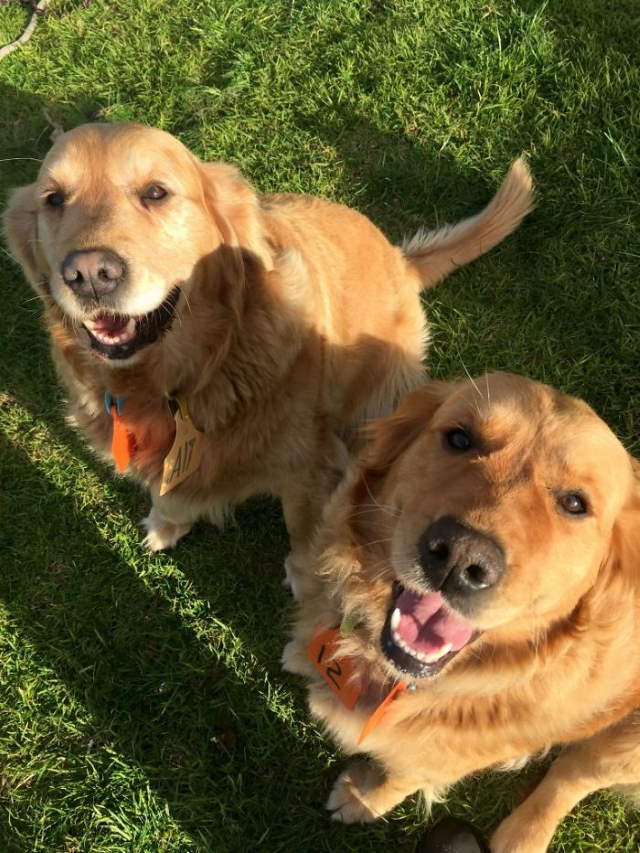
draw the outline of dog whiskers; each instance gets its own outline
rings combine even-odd
[[[465,364],[459,349],[458,351],[458,355],[463,369],[472,386],[482,402],[486,399]],[[480,404],[478,400],[474,400],[474,409],[479,418],[482,418],[482,412],[480,408]],[[487,393],[488,391],[488,378],[486,373],[485,377],[487,381]]]
[[[398,510],[394,507],[389,507],[386,505],[379,504],[372,492],[366,479],[364,476],[363,480],[368,494],[371,499],[372,503],[383,512],[396,518],[399,514]]]
[[[351,517],[354,518],[368,514],[376,513],[379,509],[383,509],[387,514],[393,517],[400,517],[400,512],[395,508],[390,506],[374,504],[376,505],[363,505],[359,506],[358,510],[351,513]]]
[[[190,314],[193,314],[192,307],[190,302],[188,293],[184,290],[182,290],[182,294],[188,310]]]
[[[42,161],[41,159],[30,157],[12,157],[10,158],[6,158],[0,159],[0,163],[4,163],[16,161],[31,161],[41,163]]]
[[[392,537],[387,537],[385,538],[371,541],[363,543],[363,547],[371,547],[375,545],[386,543],[392,541]]]

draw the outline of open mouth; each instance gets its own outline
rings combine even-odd
[[[422,594],[395,584],[394,595],[381,636],[382,651],[398,670],[412,677],[426,677],[435,675],[463,648],[476,638],[478,632],[472,625],[448,608],[440,591]]]
[[[122,359],[129,358],[142,347],[151,343],[170,328],[180,294],[180,288],[175,286],[169,295],[156,309],[143,315],[135,316],[113,313],[105,311],[100,312],[84,323],[92,348],[108,359]]]

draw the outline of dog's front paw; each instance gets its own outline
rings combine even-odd
[[[294,673],[298,672],[296,665],[296,663],[299,657],[297,640],[291,640],[284,648],[281,660],[282,667],[284,671]]]
[[[523,822],[518,814],[514,813],[502,822],[491,838],[490,843],[491,853],[546,853],[550,837],[544,827],[535,823]]]
[[[308,676],[313,673],[314,669],[310,664],[307,657],[305,645],[299,639],[295,639],[287,643],[283,651],[281,662],[284,671],[298,675]]]
[[[142,527],[147,531],[144,541],[144,546],[152,552],[156,552],[172,548],[176,545],[179,540],[190,531],[192,525],[186,524],[179,525],[163,519],[159,519],[152,510],[150,514],[141,523]]]
[[[371,796],[380,781],[378,772],[366,761],[360,760],[354,762],[338,777],[327,802],[326,808],[332,812],[331,819],[346,823],[367,823],[375,821],[382,814],[377,812]]]

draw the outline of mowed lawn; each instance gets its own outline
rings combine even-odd
[[[0,195],[34,178],[54,123],[69,128],[87,120],[136,120],[169,129],[202,157],[236,162],[259,190],[314,193],[358,207],[397,240],[420,225],[457,220],[487,202],[514,156],[527,151],[537,184],[537,208],[515,235],[485,258],[454,275],[425,299],[434,335],[428,363],[433,376],[449,377],[496,368],[522,372],[584,397],[604,416],[631,450],[640,450],[640,241],[639,236],[640,16],[636,0],[472,0],[53,0],[30,42],[0,63]],[[332,825],[322,806],[344,760],[307,717],[301,684],[280,670],[279,657],[287,635],[291,599],[280,583],[287,544],[278,504],[258,499],[238,509],[237,524],[221,532],[202,524],[171,554],[151,556],[143,551],[137,523],[147,510],[147,497],[96,461],[65,424],[61,394],[53,374],[38,304],[6,251],[0,251],[0,426],[0,850],[57,853],[154,853],[158,851],[411,851],[428,821],[411,799],[373,828]],[[640,850],[639,816],[610,795],[594,795],[566,820],[554,840],[555,852]],[[542,767],[519,774],[483,775],[458,786],[431,818],[452,812],[490,830],[527,791]],[[17,37],[28,19],[23,4],[1,2],[0,45]]]

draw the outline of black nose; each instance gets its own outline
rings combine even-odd
[[[452,593],[468,595],[490,588],[496,584],[504,573],[505,561],[503,550],[493,539],[456,519],[452,516],[444,516],[431,524],[420,538],[418,545],[420,562],[431,588]]]
[[[65,258],[61,267],[61,273],[65,282],[74,292],[77,296],[98,299],[114,290],[125,276],[126,264],[117,254],[108,250],[96,249],[70,252]]]

